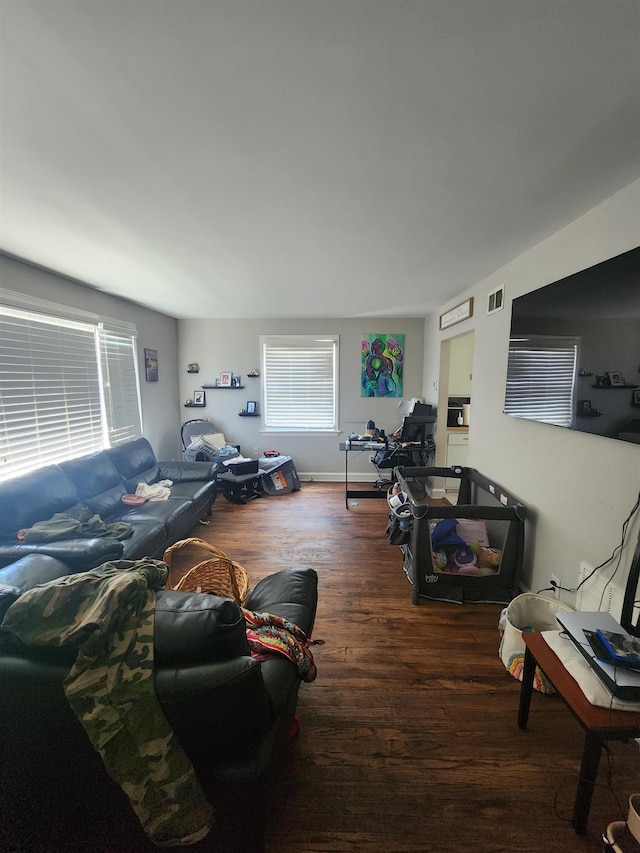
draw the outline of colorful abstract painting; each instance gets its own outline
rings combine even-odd
[[[362,358],[361,381],[361,397],[401,397],[403,390],[404,334],[377,334],[375,335],[363,335],[361,348]]]

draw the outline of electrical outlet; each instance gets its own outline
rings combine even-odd
[[[550,586],[553,587],[553,594],[554,598],[559,599],[560,597],[560,585],[561,587],[560,579],[555,575],[551,575],[550,582]]]
[[[253,453],[256,458],[259,454],[259,448],[257,447],[253,447]]]

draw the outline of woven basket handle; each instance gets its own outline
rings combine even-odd
[[[185,546],[198,546],[208,551],[215,556],[225,560],[229,560],[226,554],[216,547],[199,538],[189,538],[178,541],[165,550],[163,557],[163,561],[171,568],[171,559],[174,552]]]

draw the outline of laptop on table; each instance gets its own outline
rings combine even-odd
[[[560,628],[565,633],[579,650],[594,672],[609,692],[618,700],[634,702],[640,702],[640,670],[620,663],[607,660],[608,655],[597,637],[597,630],[621,634],[628,634],[609,612],[603,611],[590,612],[584,611],[571,611],[555,614]]]

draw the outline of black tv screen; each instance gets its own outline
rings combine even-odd
[[[619,440],[640,443],[640,247],[513,299],[512,307],[505,403],[505,414]]]

